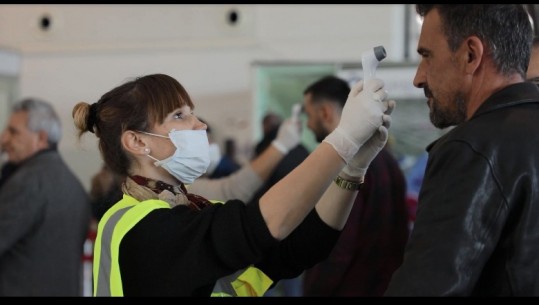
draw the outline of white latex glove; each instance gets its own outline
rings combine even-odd
[[[372,161],[386,144],[388,139],[388,130],[391,124],[391,114],[396,105],[395,100],[388,100],[388,107],[383,116],[383,123],[369,140],[362,145],[357,153],[343,169],[342,172],[347,176],[346,179],[354,178],[358,178],[358,180],[363,180],[369,166]]]
[[[282,122],[279,128],[276,139],[272,141],[272,145],[285,155],[293,148],[299,144],[301,140],[301,126],[300,122],[298,118],[288,118]]]
[[[355,85],[352,88],[342,111],[342,115],[338,126],[323,141],[330,143],[347,164],[356,154],[361,146],[382,126],[384,112],[388,109],[387,93],[383,90],[384,82],[378,78],[369,79],[363,91],[363,81],[360,81]]]

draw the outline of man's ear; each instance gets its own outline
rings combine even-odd
[[[327,122],[332,119],[333,114],[333,110],[330,103],[324,102],[323,102],[319,104],[319,110],[318,108],[320,118],[324,121],[322,122]]]
[[[326,102],[321,104],[321,105],[323,109],[321,114],[323,119],[323,125],[330,129],[331,129],[335,128],[338,124],[340,120],[341,114],[341,108],[338,107],[336,102]]]
[[[465,72],[468,74],[473,74],[479,66],[481,62],[485,60],[483,57],[484,53],[484,46],[482,41],[476,36],[470,36],[463,43],[465,55],[466,56],[464,64],[465,66]]]
[[[48,138],[48,133],[42,130],[41,130],[37,132],[38,142],[38,146],[40,149],[47,148],[49,147]]]
[[[121,139],[121,143],[124,149],[130,153],[134,155],[146,155],[148,150],[145,148],[148,148],[148,144],[144,138],[140,135],[142,134],[129,130],[122,132]]]

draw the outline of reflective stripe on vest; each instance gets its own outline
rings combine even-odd
[[[125,194],[122,199],[107,211],[99,223],[97,235],[95,242],[93,270],[94,296],[123,296],[123,289],[119,265],[119,247],[122,239],[136,224],[153,210],[161,208],[170,208],[169,204],[161,200],[148,200],[141,202]],[[210,296],[262,296],[274,282],[256,267],[251,266],[217,280],[213,290]],[[213,204],[222,202],[211,200]]]
[[[121,240],[130,229],[149,213],[155,209],[164,208],[170,208],[169,204],[164,201],[158,200],[148,200],[140,202],[130,196],[124,195],[123,199],[113,206],[103,217],[99,223],[97,237],[95,242],[93,271],[94,277],[94,296],[123,296],[123,290],[119,264],[119,248]]]

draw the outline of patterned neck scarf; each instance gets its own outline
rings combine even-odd
[[[199,211],[206,207],[211,205],[211,202],[202,196],[188,193],[184,184],[182,183],[176,186],[171,185],[162,181],[152,179],[136,175],[128,176],[122,187],[123,192],[135,198],[140,201],[151,199],[158,199],[166,201],[172,207],[179,205],[186,205],[193,210]]]

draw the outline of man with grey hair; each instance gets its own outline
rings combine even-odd
[[[3,176],[0,191],[0,296],[82,296],[82,267],[83,245],[87,235],[91,219],[91,211],[88,195],[79,180],[62,159],[57,149],[61,136],[61,123],[52,106],[48,103],[39,99],[30,98],[20,101],[14,105],[6,127],[0,135],[0,147],[8,157],[8,164],[11,169],[8,177]]]

